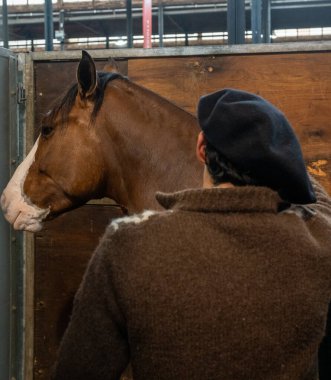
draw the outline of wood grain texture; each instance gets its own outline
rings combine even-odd
[[[56,219],[45,224],[45,229],[35,235],[35,334],[34,371],[35,379],[49,379],[49,371],[55,360],[57,350],[62,336],[69,321],[73,299],[80,283],[87,264],[105,229],[111,219],[123,215],[117,207],[109,206],[92,206],[88,205],[64,214]]]

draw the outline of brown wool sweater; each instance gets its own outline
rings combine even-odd
[[[168,211],[140,215],[115,221],[109,226],[92,259],[76,297],[72,319],[61,346],[53,380],[103,380],[118,379],[130,360],[134,380],[317,380],[317,350],[324,333],[328,304],[331,298],[331,200],[315,182],[318,204],[309,206],[311,211],[301,208],[278,213],[281,202],[277,194],[267,188],[243,187],[232,189],[206,189],[188,190],[172,194],[158,194],[157,199]]]

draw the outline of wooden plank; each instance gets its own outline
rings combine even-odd
[[[46,222],[44,230],[35,235],[35,292],[34,303],[35,307],[34,362],[34,378],[40,380],[49,379],[50,369],[54,363],[58,346],[69,320],[73,299],[81,280],[88,261],[105,229],[111,219],[123,215],[117,207],[109,206],[85,206],[67,213],[50,222]]]
[[[200,96],[226,87],[237,88],[259,94],[267,99],[283,111],[293,126],[302,145],[304,155],[311,172],[317,176],[331,194],[331,117],[331,52],[315,53],[277,54],[230,56],[187,57],[136,59],[129,60],[128,72],[129,76],[133,81],[146,87],[167,98],[188,111],[194,113]]]
[[[88,51],[94,59],[108,59],[110,55],[115,58],[152,58],[200,56],[223,55],[264,54],[291,53],[308,52],[312,52],[331,51],[331,41],[308,41],[304,42],[277,43],[263,44],[227,45],[190,46],[145,49],[141,48],[100,49]],[[81,57],[81,51],[77,50],[68,50],[61,52],[57,51],[47,52],[46,51],[29,53],[34,61],[60,61],[78,59]]]

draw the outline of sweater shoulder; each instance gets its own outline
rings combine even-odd
[[[145,210],[144,212],[114,219],[108,226],[100,240],[99,244],[95,251],[95,256],[100,257],[97,259],[109,263],[115,263],[119,257],[120,262],[125,262],[124,257],[133,256],[138,255],[139,247],[141,247],[142,240],[145,242],[155,235],[150,232],[160,228],[154,226],[159,226],[160,219],[164,219],[166,215],[172,214],[172,211],[163,211]]]
[[[173,212],[172,210],[160,211],[150,210],[146,210],[141,213],[135,214],[114,219],[110,223],[107,228],[104,236],[108,238],[113,238],[121,236],[131,235],[136,230],[140,230],[147,228],[152,224],[157,223],[159,220],[164,218],[164,216],[172,214]]]
[[[145,210],[145,211],[139,214],[135,214],[118,218],[112,220],[108,228],[109,232],[114,232],[126,226],[135,225],[137,225],[143,223],[147,221],[153,216],[160,214],[160,212],[152,210]]]

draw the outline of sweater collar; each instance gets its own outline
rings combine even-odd
[[[190,189],[172,193],[164,193],[160,192],[156,193],[156,198],[160,204],[166,209],[193,211],[208,212],[268,212],[277,213],[282,207],[282,202],[278,194],[272,190],[264,187],[245,186],[240,187],[221,189],[222,188],[200,189]]]

